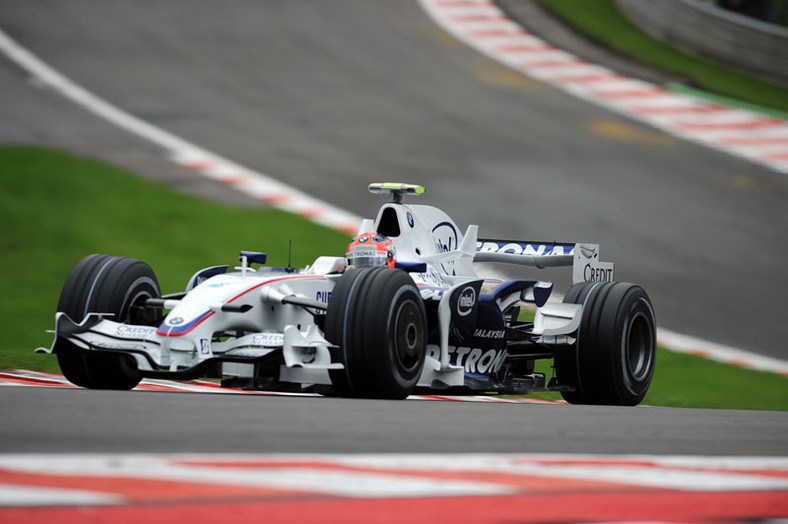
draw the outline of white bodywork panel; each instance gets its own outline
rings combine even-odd
[[[331,275],[346,268],[345,258],[321,256],[311,267],[292,274],[265,270],[255,271],[245,267],[238,272],[216,275],[195,285],[193,277],[189,284],[194,288],[181,300],[166,300],[165,305],[171,309],[159,327],[137,326],[114,322],[109,315],[91,314],[77,325],[63,313],[56,314],[56,334],[67,334],[70,342],[83,349],[120,350],[133,354],[140,370],[156,371],[163,368],[174,371],[191,368],[215,357],[257,358],[281,351],[285,362],[282,367],[289,378],[308,378],[323,377],[321,383],[330,384],[327,369],[344,369],[342,364],[331,362],[328,342],[314,323],[314,319],[304,306],[284,303],[282,299],[295,297],[325,308],[339,274]],[[241,362],[223,362],[223,372],[229,375],[252,376],[254,365]],[[242,330],[244,336],[228,336],[217,342],[217,334]],[[39,348],[45,352],[52,352],[53,348]],[[228,304],[235,310],[226,311]]]

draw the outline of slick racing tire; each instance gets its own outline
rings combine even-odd
[[[326,339],[339,347],[345,369],[329,371],[337,395],[366,398],[404,399],[414,390],[421,375],[426,355],[427,335],[426,313],[421,296],[412,279],[402,270],[382,268],[363,269],[349,268],[339,280],[332,293],[328,306],[325,324]]]
[[[143,307],[145,300],[161,296],[156,276],[148,265],[136,259],[105,255],[91,255],[79,261],[66,280],[60,296],[58,311],[67,314],[74,322],[80,322],[90,313],[110,313],[112,321],[139,325],[154,325],[159,316],[158,311]],[[64,376],[75,385],[92,389],[130,390],[141,381],[134,358],[129,355],[78,349],[71,344],[60,342],[56,349],[57,359]]]
[[[563,302],[583,305],[583,314],[576,342],[572,348],[560,350],[555,360],[556,373],[559,383],[574,386],[576,390],[562,393],[563,398],[572,404],[598,404],[632,406],[639,404],[646,394],[654,373],[656,354],[656,323],[652,305],[646,293],[641,287],[630,283],[617,282],[613,283],[585,283],[572,286]]]

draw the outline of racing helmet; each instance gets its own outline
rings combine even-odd
[[[394,268],[395,264],[396,248],[392,239],[375,232],[367,232],[359,235],[352,240],[348,247],[346,255],[349,266],[362,268],[369,267],[383,267]]]

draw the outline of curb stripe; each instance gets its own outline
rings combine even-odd
[[[634,90],[628,91],[613,91],[611,92],[600,89],[595,89],[594,91],[595,95],[603,99],[637,98],[647,98],[665,95],[666,91],[662,89],[655,89]]]
[[[731,130],[754,129],[780,127],[784,125],[783,121],[776,119],[762,119],[745,120],[734,122],[713,123],[678,121],[673,124],[680,129],[691,131],[696,130],[702,131],[707,130]]]
[[[775,373],[784,377],[788,377],[788,362],[774,358],[751,353],[727,346],[710,342],[694,337],[684,335],[660,328],[657,335],[657,344],[673,351],[702,357],[726,364],[749,369]]]
[[[725,111],[725,108],[718,106],[708,105],[710,106],[666,106],[662,107],[636,106],[631,107],[630,110],[641,115],[668,115],[694,113],[713,113],[721,111]]]
[[[153,391],[232,394],[249,394],[256,395],[279,396],[322,397],[315,393],[287,393],[272,391],[245,390],[236,388],[222,388],[219,384],[202,380],[188,381],[184,382],[158,379],[145,379],[134,389],[142,391]],[[0,371],[0,386],[29,386],[78,388],[61,375],[25,370]],[[481,395],[475,396],[431,395],[412,395],[406,400],[431,401],[470,402],[522,404],[565,404],[565,402],[536,399],[525,397],[505,398]]]
[[[788,136],[783,137],[737,137],[721,139],[720,142],[727,145],[736,146],[736,145],[743,146],[761,146],[784,145],[788,145]]]
[[[625,455],[449,453],[299,454],[8,453],[0,455],[0,522],[130,522],[163,523],[221,521],[229,516],[238,521],[256,521],[264,514],[266,521],[331,523],[399,521],[403,522],[772,522],[788,516],[788,461],[783,457],[752,457]]]
[[[773,130],[788,131],[788,122],[782,118],[767,117],[745,109],[724,107],[718,102],[711,102],[640,80],[630,79],[639,82],[643,89],[615,91],[597,87],[610,83],[620,82],[625,76],[603,66],[591,63],[565,51],[558,50],[555,59],[523,60],[525,48],[551,48],[550,44],[530,33],[511,19],[492,0],[477,0],[473,5],[479,10],[484,9],[487,19],[498,19],[497,25],[493,20],[482,30],[458,14],[469,5],[437,0],[418,0],[424,10],[443,29],[479,52],[528,76],[540,79],[568,93],[658,128],[668,133],[766,166],[788,175],[788,144],[779,141],[775,143],[780,151],[761,152],[748,149],[738,142],[710,138],[708,134],[717,132],[734,133],[735,138],[753,142],[768,136],[763,133]],[[666,102],[673,99],[678,110],[654,109],[629,105],[632,101],[664,97]],[[512,33],[519,27],[518,35],[527,45],[491,45],[489,37]],[[713,123],[703,121],[702,116],[711,113],[723,113],[735,117],[736,121]],[[597,71],[585,74],[572,70],[582,66],[593,67]]]
[[[625,78],[617,73],[612,74],[600,73],[601,74],[577,75],[568,75],[564,77],[557,77],[555,80],[569,83],[586,84],[586,83],[603,82],[615,80],[621,80]]]

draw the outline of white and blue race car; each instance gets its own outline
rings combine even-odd
[[[462,232],[447,214],[433,206],[404,204],[404,196],[424,194],[422,186],[386,183],[369,185],[370,192],[390,195],[374,220],[365,220],[344,257],[323,256],[304,269],[266,267],[264,253],[241,251],[239,267],[215,266],[198,271],[189,281],[184,292],[162,296],[156,276],[148,265],[136,259],[94,254],[81,260],[66,279],[59,301],[52,347],[37,350],[55,354],[65,377],[78,386],[101,389],[132,389],[144,378],[193,379],[201,377],[223,378],[224,386],[293,391],[317,391],[326,395],[402,399],[417,390],[459,394],[488,393],[525,394],[536,391],[559,391],[570,403],[636,405],[644,398],[652,379],[656,353],[655,315],[647,293],[637,285],[614,281],[614,265],[600,261],[598,245],[480,239],[476,224]],[[478,277],[474,265],[485,261],[536,267],[572,266],[573,284],[562,301],[550,301],[554,283],[537,280],[497,280]],[[534,370],[539,359],[553,360],[552,377]],[[536,310],[532,320],[521,320],[522,305]]]

